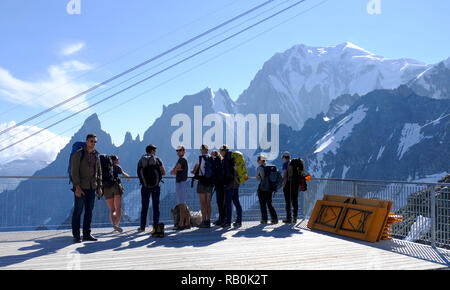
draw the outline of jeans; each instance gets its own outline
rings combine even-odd
[[[96,191],[95,189],[90,190],[86,189],[82,189],[85,194],[78,197],[74,195],[74,208],[72,218],[72,233],[74,238],[80,238],[80,226],[81,216],[84,207],[83,231],[83,236],[86,237],[90,236],[91,230],[92,213],[94,206]]]
[[[272,192],[268,191],[262,191],[258,190],[258,196],[260,205],[261,215],[263,221],[267,221],[268,220],[267,209],[268,207],[272,221],[274,221],[278,220],[277,214],[272,204]]]
[[[149,208],[150,196],[152,197],[153,219],[153,224],[154,226],[158,225],[159,221],[160,211],[159,212],[160,194],[160,186],[150,187],[141,186],[141,201],[142,205],[141,214],[140,225],[141,229],[145,229],[147,220],[148,208]]]
[[[224,185],[222,184],[215,184],[216,198],[218,209],[219,214],[219,218],[218,218],[220,222],[224,222],[226,218],[226,209],[225,198]]]
[[[242,222],[242,210],[239,199],[239,188],[225,188],[225,192],[226,212],[226,223],[231,223],[232,213],[232,202],[236,208],[237,217],[236,218],[236,222]]]
[[[299,186],[292,186],[295,187],[291,189],[291,183],[287,182],[285,187],[283,189],[285,199],[286,207],[286,217],[287,219],[291,219],[291,205],[293,208],[293,212],[292,219],[297,219],[298,213],[298,194],[299,196],[298,190],[294,190],[299,188],[297,187]]]

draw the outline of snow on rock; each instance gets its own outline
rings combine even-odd
[[[422,215],[418,215],[420,216],[417,216],[416,220],[412,226],[408,234],[405,238],[404,240],[407,241],[413,242],[417,240],[423,235],[429,232],[431,228],[431,218],[423,217]]]
[[[354,126],[360,123],[365,117],[368,109],[363,106],[359,106],[354,112],[348,115],[344,118],[332,129],[315,144],[317,149],[313,152],[318,155],[319,153],[323,155],[329,152],[336,154],[336,152],[339,147],[339,143],[343,141],[350,136]]]

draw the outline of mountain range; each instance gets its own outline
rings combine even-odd
[[[229,116],[258,114],[279,115],[278,152],[289,151],[294,156],[301,156],[306,162],[307,170],[315,177],[397,180],[410,181],[418,180],[435,181],[449,172],[450,124],[450,59],[431,65],[410,59],[387,59],[373,54],[349,42],[330,47],[311,47],[300,45],[275,55],[264,64],[247,89],[234,102],[224,88],[214,91],[209,87],[196,94],[184,96],[179,102],[164,106],[161,116],[152,123],[142,137],[133,138],[127,131],[122,145],[116,146],[112,143],[111,136],[101,128],[101,124],[96,114],[91,115],[51,164],[36,172],[34,176],[65,176],[72,142],[84,140],[88,133],[98,134],[98,152],[119,155],[123,169],[132,175],[136,175],[136,164],[148,144],[157,144],[157,152],[168,170],[172,169],[177,159],[172,138],[183,122],[174,122],[174,116],[195,121],[185,129],[192,136],[199,133],[203,136],[220,122],[224,129],[222,135],[215,134],[211,141],[227,143],[229,130],[234,129],[234,146],[237,142],[236,125],[227,123]],[[15,189],[0,193],[0,205],[7,210],[6,215],[14,218],[0,222],[0,228],[15,225],[60,224],[67,219],[73,197],[61,183],[57,189],[55,184],[34,180],[26,180]],[[260,144],[254,148],[247,139],[245,148],[238,148],[245,156],[250,176],[255,174],[257,153],[265,151]],[[199,156],[198,140],[188,140],[184,134],[182,139],[175,142],[188,144],[187,156],[191,169]],[[26,214],[33,205],[33,200],[43,202],[42,210],[33,214]],[[275,130],[270,129],[267,133],[267,141],[276,138]],[[251,127],[244,124],[245,135],[250,136]],[[281,161],[278,155],[272,162],[280,167]],[[215,117],[207,123],[207,115]],[[261,137],[261,131],[257,131],[258,141]],[[265,124],[258,122],[258,129]],[[108,222],[105,215],[103,222]]]

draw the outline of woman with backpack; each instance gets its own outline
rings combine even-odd
[[[267,158],[264,154],[260,154],[257,158],[257,160],[259,167],[257,168],[256,179],[260,181],[258,188],[258,197],[260,205],[261,215],[262,219],[261,220],[261,224],[267,224],[268,221],[267,208],[269,209],[272,224],[278,224],[278,219],[277,214],[272,204],[272,197],[273,191],[265,187],[263,184],[264,183],[268,184],[268,176],[266,173]]]
[[[104,196],[110,211],[110,219],[114,230],[121,233],[123,230],[119,225],[122,213],[122,196],[124,191],[119,174],[122,174],[123,177],[127,178],[127,182],[129,182],[130,178],[128,174],[123,170],[119,164],[119,158],[115,155],[111,155],[110,157],[113,163],[113,175],[114,183],[112,186],[104,188]]]
[[[210,228],[211,206],[211,198],[213,186],[212,181],[212,170],[211,157],[208,153],[208,145],[202,144],[200,149],[202,154],[199,158],[194,168],[191,172],[198,179],[197,190],[200,202],[202,217],[202,222],[199,227],[202,228]]]

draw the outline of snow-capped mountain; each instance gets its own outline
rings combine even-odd
[[[226,121],[239,115],[245,118],[249,114],[279,114],[281,124],[279,128],[279,152],[288,151],[305,159],[308,172],[317,177],[399,180],[426,180],[440,177],[449,172],[450,118],[450,100],[422,96],[413,85],[425,79],[430,84],[440,84],[440,74],[446,76],[449,60],[435,66],[430,66],[410,59],[390,60],[374,55],[348,42],[334,47],[316,48],[299,45],[270,59],[257,74],[247,90],[234,103],[224,88],[217,91],[207,88],[197,93],[185,96],[178,102],[163,107],[162,115],[154,121],[142,119],[150,125],[147,132],[135,138],[126,132],[123,144],[115,147],[109,134],[103,130],[96,113],[89,117],[51,164],[36,172],[35,176],[62,176],[66,174],[71,147],[74,142],[85,140],[86,134],[95,133],[98,137],[97,150],[101,153],[118,154],[124,171],[136,176],[136,165],[148,144],[154,144],[158,146],[157,154],[163,161],[168,172],[172,169],[178,159],[174,147],[180,143],[186,146],[190,169],[198,159],[200,144],[211,141],[216,149],[225,142],[229,145],[239,143],[238,128],[243,126],[246,138],[244,152],[250,176],[254,176],[256,165],[256,154],[262,150],[258,143],[258,148],[251,148],[249,136],[250,125],[231,124]],[[59,225],[68,219],[73,201],[73,195],[66,179],[23,181],[16,189],[0,192],[0,206],[8,219],[0,219],[0,228],[12,226]],[[94,222],[109,224],[108,210],[103,198],[95,207]],[[397,85],[405,83],[412,79],[417,80],[409,83],[412,88]],[[279,156],[273,163],[282,165]],[[172,200],[165,200],[166,204],[172,204]],[[432,93],[437,90],[423,92]]]
[[[347,94],[354,94],[363,95],[376,89],[393,89],[409,81],[428,69],[430,65],[411,59],[388,59],[374,54],[351,43],[347,42],[335,46],[327,47],[312,47],[304,45],[297,45],[286,51],[275,55],[263,65],[262,69],[258,72],[248,88],[239,96],[237,103],[240,112],[265,113],[280,113],[280,122],[288,125],[297,130],[303,127],[304,122],[320,113],[326,113],[331,102],[340,95]]]
[[[442,61],[437,64],[432,66],[425,71],[421,73],[415,78],[408,83],[408,84],[417,94],[438,99],[450,99],[450,58],[446,59],[447,60]]]
[[[330,121],[325,121],[323,114],[307,121],[303,129],[298,132],[284,126],[280,130],[281,149],[291,151],[294,155],[303,157],[306,161],[308,170],[313,176],[320,177],[345,178],[380,180],[426,180],[431,182],[435,182],[450,171],[449,161],[450,157],[449,147],[450,143],[450,100],[440,100],[419,96],[406,86],[402,86],[397,89],[391,90],[376,90],[362,97],[357,101],[342,115]],[[432,181],[428,177],[435,177]]]

